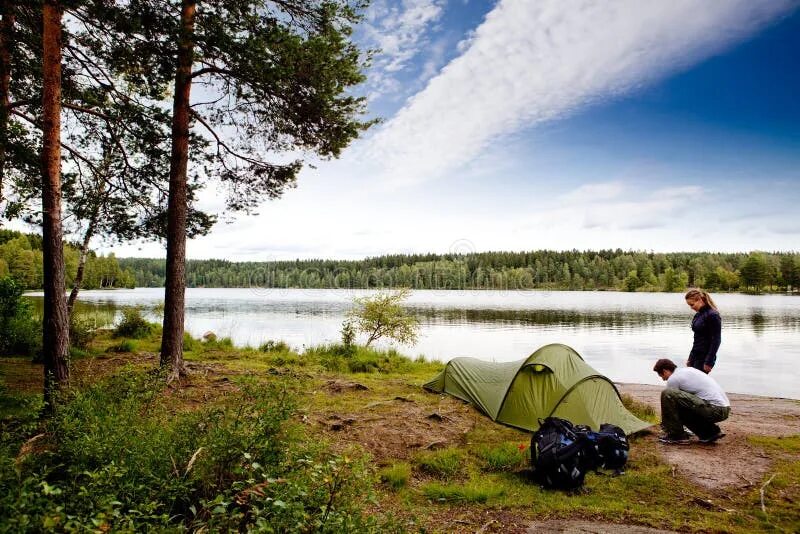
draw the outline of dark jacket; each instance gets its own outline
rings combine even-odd
[[[706,305],[697,312],[692,320],[691,327],[694,333],[694,342],[689,357],[689,365],[698,369],[703,370],[703,364],[713,367],[715,363],[717,355],[717,351],[721,343],[721,336],[722,322],[721,317],[717,310],[712,309],[710,306]]]

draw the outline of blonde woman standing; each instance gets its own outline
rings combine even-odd
[[[706,291],[699,289],[690,289],[685,296],[686,303],[696,312],[692,320],[691,327],[694,333],[693,345],[686,365],[695,368],[706,373],[710,373],[716,362],[717,354],[721,341],[722,319],[712,298]]]

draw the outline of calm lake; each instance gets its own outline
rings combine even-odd
[[[682,294],[542,291],[450,291],[415,290],[406,305],[422,322],[419,342],[414,347],[397,347],[402,353],[445,361],[456,356],[468,356],[497,361],[519,360],[545,344],[557,342],[573,346],[589,364],[615,381],[658,384],[661,380],[651,371],[655,359],[667,357],[682,365],[693,342],[690,324],[693,313],[684,302]],[[339,330],[354,297],[366,295],[371,291],[334,289],[188,289],[186,296],[186,328],[196,337],[210,330],[221,337],[230,336],[237,345],[257,346],[268,339],[284,340],[296,349],[339,340]],[[714,296],[723,318],[723,341],[713,375],[728,392],[747,393],[800,399],[800,298],[793,296],[721,294]],[[79,300],[99,306],[139,305],[154,306],[163,300],[163,289],[143,288],[133,290],[83,291]]]

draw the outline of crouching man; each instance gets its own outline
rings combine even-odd
[[[730,411],[730,402],[725,393],[715,380],[703,372],[691,367],[676,368],[675,363],[668,359],[658,359],[653,370],[668,384],[661,394],[661,409],[662,427],[665,433],[659,440],[664,443],[677,444],[689,444],[689,436],[684,426],[696,435],[701,443],[712,443],[724,436],[716,423],[728,418]]]

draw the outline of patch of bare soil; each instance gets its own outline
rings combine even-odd
[[[619,533],[632,534],[669,534],[674,531],[668,531],[633,525],[625,525],[609,523],[599,523],[588,521],[575,521],[552,520],[546,521],[531,523],[526,533],[549,534],[615,534]]]
[[[800,435],[800,401],[736,394],[728,394],[731,401],[731,416],[719,424],[726,436],[717,443],[705,445],[695,441],[688,445],[670,445],[658,444],[663,458],[679,473],[699,485],[712,490],[717,490],[732,486],[746,488],[758,484],[770,467],[771,460],[747,441],[747,436],[759,435],[776,437]],[[637,400],[648,403],[660,413],[660,393],[663,388],[659,386],[634,384],[618,384],[620,391],[629,394]],[[657,440],[657,431],[645,439]]]
[[[527,532],[530,525],[529,520],[521,519],[518,512],[500,509],[487,509],[464,506],[460,508],[448,508],[436,513],[431,514],[425,518],[425,524],[436,526],[431,531],[463,534],[470,533],[480,534],[489,533],[522,534]]]
[[[359,445],[369,452],[379,464],[406,459],[421,450],[431,450],[465,443],[465,436],[475,426],[477,417],[481,417],[474,409],[460,401],[450,398],[443,398],[438,406],[424,405],[405,397],[394,398],[366,403],[355,412],[343,413],[323,413],[315,418],[317,424],[331,437],[338,447],[345,448],[349,445]]]
[[[433,514],[426,518],[426,523],[442,528],[444,532],[453,533],[466,533],[545,534],[674,534],[673,531],[661,530],[642,526],[610,523],[597,522],[585,519],[579,520],[569,520],[555,519],[531,522],[520,517],[518,512],[500,509],[484,509],[468,507],[447,509],[439,513]]]
[[[113,375],[125,366],[152,365],[154,369],[158,366],[159,358],[158,354],[147,352],[137,353],[107,353],[93,357],[77,359],[72,362],[71,376],[75,385],[82,386],[93,384],[103,378]]]
[[[340,393],[346,391],[365,391],[369,389],[368,387],[362,384],[356,382],[340,380],[330,380],[325,384],[324,389],[334,393]]]
[[[43,366],[26,360],[16,359],[3,359],[0,363],[0,376],[7,387],[12,391],[22,393],[32,393],[41,392],[43,385]]]

